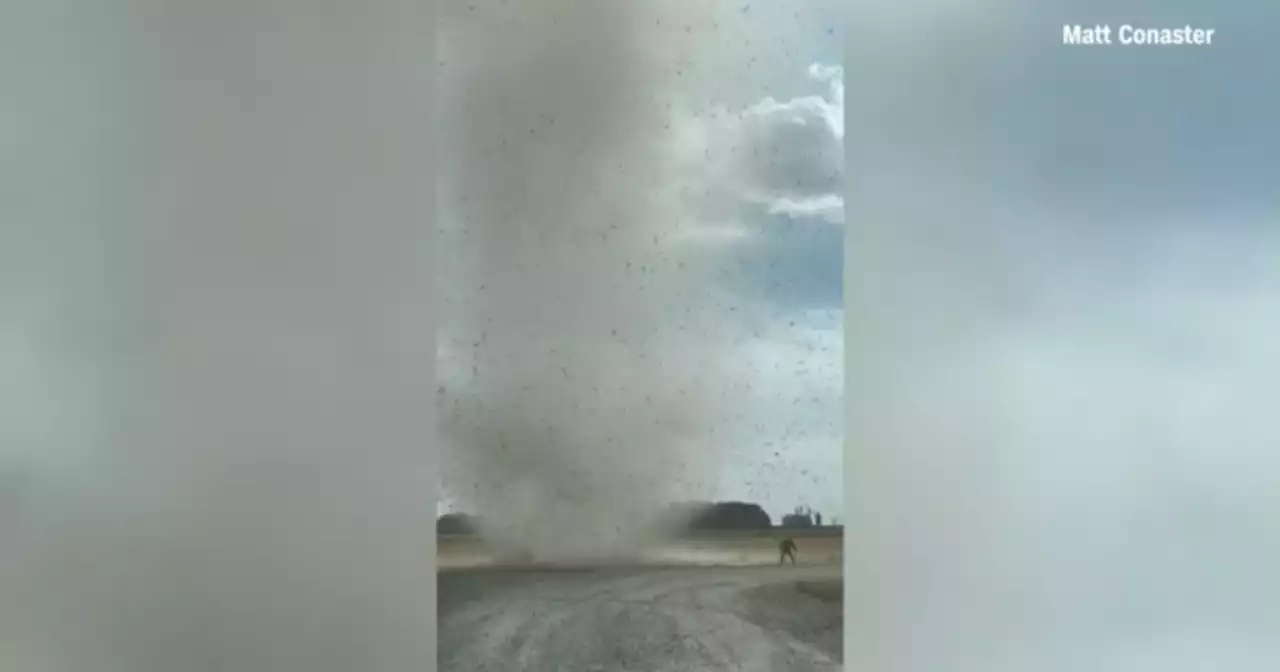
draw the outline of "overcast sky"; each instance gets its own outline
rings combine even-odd
[[[742,499],[761,503],[776,518],[802,503],[831,514],[841,509],[842,393],[842,210],[843,116],[842,27],[832,3],[716,3],[656,3],[622,12],[595,10],[573,20],[556,18],[554,3],[531,3],[525,11],[487,6],[447,20],[440,61],[444,107],[468,111],[443,120],[446,137],[461,137],[444,168],[442,252],[445,316],[440,341],[442,384],[460,387],[487,378],[472,360],[501,358],[503,349],[527,350],[521,359],[553,362],[555,347],[584,353],[649,332],[670,334],[658,356],[673,367],[706,367],[697,417],[683,418],[686,431],[648,435],[652,459],[687,461],[688,466],[667,476],[680,484],[668,496],[679,499]],[[530,405],[563,395],[595,396],[559,374],[538,379],[535,392],[510,403]],[[643,367],[644,348],[627,346],[599,353],[595,369]],[[530,339],[541,329],[555,346],[534,350],[527,342],[499,344],[493,332],[514,331]],[[462,509],[469,482],[444,483]],[[621,416],[582,416],[583,424],[625,422]],[[468,31],[487,31],[483,48],[460,36]],[[631,268],[647,274],[644,288],[629,281]],[[636,398],[629,414],[645,415],[649,402]],[[648,307],[616,316],[618,303]],[[625,459],[618,470],[648,469]],[[564,158],[573,151],[586,152],[590,161]],[[510,62],[528,64],[514,76]]]
[[[1268,670],[1277,666],[1280,483],[1277,365],[1280,359],[1280,221],[1275,186],[1280,145],[1275,2],[986,2],[877,3],[859,12],[848,40],[850,107],[849,310],[859,328],[849,331],[851,446],[847,475],[864,596],[850,615],[848,650],[864,651],[875,670]],[[1212,48],[1063,48],[1062,24],[1215,27]]]

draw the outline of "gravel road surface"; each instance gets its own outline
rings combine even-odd
[[[441,672],[828,672],[841,670],[841,612],[838,565],[735,567],[485,568],[443,571],[439,575],[439,659]]]

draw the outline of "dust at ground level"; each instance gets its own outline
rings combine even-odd
[[[843,555],[843,536],[838,533],[799,530],[795,531],[775,529],[756,531],[715,531],[654,543],[635,551],[629,561],[647,565],[750,566],[778,563],[779,558],[779,542],[786,537],[794,538],[797,546],[796,562],[801,565],[840,565]],[[452,569],[510,563],[500,552],[488,547],[480,537],[472,535],[442,535],[437,537],[437,562],[441,569]]]
[[[778,567],[776,539],[768,536],[684,540],[666,552],[697,550],[696,562],[630,563],[607,566],[497,566],[489,564],[443,568],[439,571],[440,669],[444,672],[480,671],[537,672],[553,670],[609,670],[781,672],[833,672],[842,669],[842,592],[840,538],[797,539],[802,562]],[[453,540],[441,544],[441,555],[458,554],[471,540]],[[724,566],[708,563],[716,555],[738,561]]]

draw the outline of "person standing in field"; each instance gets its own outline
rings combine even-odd
[[[796,552],[797,548],[795,543],[792,538],[788,537],[781,540],[779,544],[780,556],[778,565],[782,565],[785,559],[789,557],[793,566],[796,562]]]

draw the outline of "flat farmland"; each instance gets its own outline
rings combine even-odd
[[[723,530],[705,531],[653,543],[641,550],[636,559],[639,564],[721,566],[746,566],[778,563],[778,543],[785,537],[791,537],[797,544],[797,565],[839,565],[842,561],[843,534],[841,528],[802,528],[792,529],[774,528],[766,530]],[[440,569],[447,570],[491,565],[496,562],[491,551],[480,537],[473,535],[437,535],[437,557]]]
[[[471,535],[438,535],[439,669],[445,672],[496,670],[516,672],[552,672],[558,670],[767,670],[771,672],[837,672],[842,669],[842,529],[776,529],[745,531],[706,531],[654,542],[626,561],[607,563],[553,563],[497,564],[481,538]],[[791,536],[798,546],[798,565],[778,566],[778,541]]]

